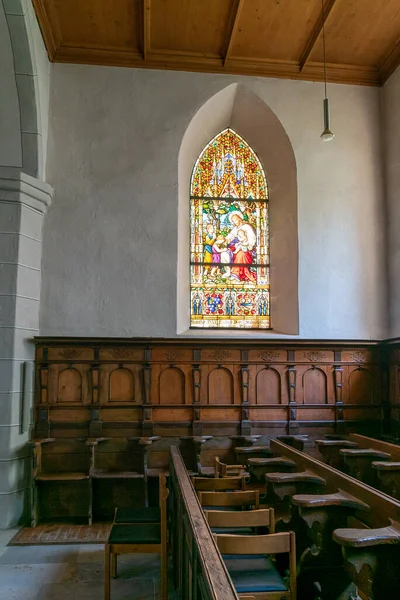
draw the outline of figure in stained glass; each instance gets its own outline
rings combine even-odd
[[[215,137],[204,149],[194,167],[191,183],[191,327],[270,328],[269,307],[269,238],[267,185],[263,169],[257,156],[244,140],[234,130],[226,129]]]

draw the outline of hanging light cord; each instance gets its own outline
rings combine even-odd
[[[322,33],[323,49],[324,71],[324,80],[325,94],[325,98],[327,98],[327,85],[326,64],[326,53],[325,32],[325,25],[324,4],[324,0],[321,0],[322,8]]]

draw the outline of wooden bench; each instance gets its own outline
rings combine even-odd
[[[279,441],[297,449],[301,451],[304,449],[304,445],[308,440],[308,435],[279,435],[275,437]]]
[[[172,557],[174,586],[179,598],[187,600],[239,600],[234,586],[219,552],[203,511],[192,485],[186,468],[178,448],[172,445],[171,450],[169,490],[170,488],[170,537],[172,548]]]
[[[249,457],[247,460],[247,465],[250,472],[251,480],[260,481],[264,482],[267,473],[290,472],[296,470],[296,465],[294,462],[283,457],[275,457],[261,458]]]
[[[243,465],[247,465],[248,458],[269,458],[274,456],[274,454],[270,448],[266,446],[258,446],[254,445],[249,447],[242,447],[236,448],[235,452],[237,457],[238,462]]]
[[[325,462],[329,465],[335,468],[340,469],[342,465],[341,457],[339,453],[341,449],[351,449],[359,447],[357,443],[352,441],[346,440],[341,440],[328,439],[324,440],[316,440],[315,444],[322,456]]]
[[[398,500],[400,500],[400,462],[373,461],[371,467],[375,470],[377,477],[375,480],[378,489],[392,496]]]
[[[359,529],[355,528],[336,529],[333,533],[333,540],[342,548],[346,569],[358,588],[362,599],[375,600],[400,598],[400,523],[391,519],[389,525],[385,527],[372,529],[366,528]]]
[[[374,476],[376,472],[372,468],[372,462],[382,460],[386,461],[390,459],[391,455],[385,452],[373,449],[368,449],[358,448],[356,449],[341,449],[339,453],[344,462],[343,470],[349,475],[370,485],[374,486],[376,478]]]
[[[31,507],[31,523],[33,528],[49,514],[54,519],[82,520],[92,524],[92,501],[90,471],[92,455],[86,439],[43,438],[32,442],[33,452],[33,467],[32,471],[33,479]]]
[[[301,512],[301,518],[307,527],[308,547],[303,553],[303,557],[299,564],[301,586],[307,582],[307,578],[322,585],[322,598],[328,585],[323,579],[324,571],[321,567],[324,563],[333,569],[329,586],[334,581],[339,591],[344,589],[348,582],[349,572],[355,584],[359,585],[359,581],[349,570],[345,580],[343,565],[341,566],[339,552],[334,556],[329,556],[328,546],[332,547],[332,542],[328,540],[333,534],[335,524],[340,519],[348,526],[356,522],[360,528],[380,529],[390,526],[390,519],[398,523],[400,514],[400,502],[345,474],[320,461],[275,440],[271,440],[271,448],[277,455],[281,455],[294,461],[299,469],[311,471],[326,481],[326,494],[315,497],[311,495],[304,497],[293,495],[292,501]],[[379,538],[374,539],[374,531],[370,537],[370,552],[378,561],[381,543]],[[369,596],[365,590],[360,590],[362,598],[376,600],[377,597]],[[335,567],[333,563],[335,556],[338,563]],[[400,596],[400,586],[395,590]],[[377,584],[372,580],[372,587]],[[345,520],[342,511],[347,515]],[[373,572],[370,577],[375,577]],[[342,505],[334,507],[338,503]]]
[[[206,468],[201,465],[201,452],[204,444],[213,438],[213,436],[182,436],[180,439],[180,450],[187,469],[191,474],[196,474],[208,476],[214,476],[214,467]]]

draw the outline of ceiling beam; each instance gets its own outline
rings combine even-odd
[[[143,60],[146,60],[150,50],[150,37],[151,15],[151,0],[143,0]]]
[[[390,52],[379,67],[378,69],[382,85],[384,84],[394,72],[400,64],[400,39],[395,46]]]
[[[223,65],[225,66],[229,58],[230,53],[232,48],[235,35],[237,31],[239,21],[242,9],[244,4],[244,0],[235,0],[231,15],[228,33],[227,40],[223,57]]]
[[[310,36],[300,58],[299,65],[300,71],[302,71],[310,55],[321,32],[323,27],[326,22],[328,17],[331,12],[336,0],[325,0],[324,12],[319,19]]]

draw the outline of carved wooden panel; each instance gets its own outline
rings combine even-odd
[[[327,375],[323,369],[315,367],[306,370],[303,375],[303,404],[326,404],[328,401],[328,388]]]
[[[258,341],[172,340],[69,340],[45,338],[37,340],[37,354],[35,434],[59,437],[83,437],[91,433],[120,437],[131,435],[231,435],[255,433],[268,434],[300,432],[317,434],[345,427],[357,431],[357,423],[367,422],[378,427],[382,415],[389,414],[395,419],[400,413],[400,348],[391,349],[389,374],[391,405],[385,383],[384,353],[378,344],[371,343],[347,344],[343,342]]]
[[[208,403],[213,405],[222,404],[234,404],[233,385],[233,376],[231,371],[227,368],[222,367],[218,367],[210,370],[208,377]]]
[[[135,402],[134,391],[134,378],[132,372],[126,368],[120,367],[111,373],[109,381],[109,402]]]
[[[159,400],[160,404],[185,404],[185,377],[183,371],[176,367],[170,367],[162,370],[159,377]]]
[[[267,404],[281,404],[281,377],[279,371],[274,368],[263,368],[258,371],[256,378],[256,404],[264,405]]]
[[[59,373],[58,382],[58,402],[81,403],[82,401],[82,377],[78,370],[73,368],[67,368]]]

